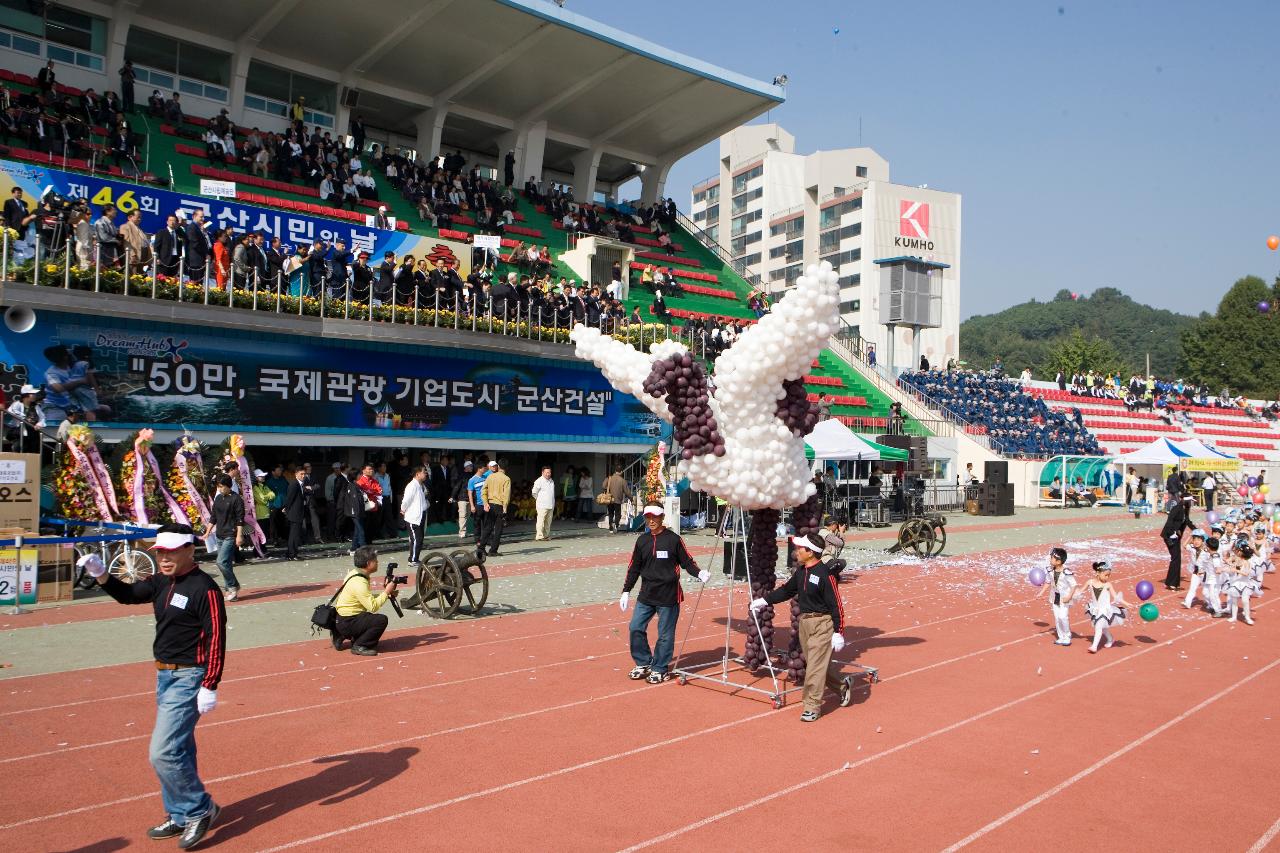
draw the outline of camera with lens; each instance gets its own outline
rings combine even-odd
[[[398,585],[408,585],[408,576],[398,576],[394,574],[394,570],[398,568],[398,562],[388,562],[386,569],[385,583],[395,583]]]

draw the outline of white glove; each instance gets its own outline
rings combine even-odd
[[[834,652],[839,652],[845,647],[845,640],[842,634],[836,633],[832,637],[832,648]]]
[[[622,592],[619,599],[619,609],[624,612],[627,610],[629,602],[629,592]]]
[[[196,699],[197,709],[200,715],[205,714],[215,709],[217,705],[217,691],[201,687],[198,691]]]
[[[710,580],[711,576],[710,572],[704,568],[698,575],[698,579],[701,583],[705,584]]]
[[[107,571],[106,567],[99,556],[95,554],[88,554],[80,558],[77,562],[77,567],[82,568],[90,576],[96,579],[102,577]]]
[[[763,598],[757,598],[751,602],[750,608],[754,611],[759,611],[768,606],[767,600]]]

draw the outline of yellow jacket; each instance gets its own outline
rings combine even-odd
[[[505,509],[509,504],[510,500],[511,482],[510,478],[501,471],[496,471],[484,480],[481,495],[484,503],[499,505]]]
[[[377,596],[372,595],[369,579],[357,569],[352,569],[345,578],[356,578],[348,582],[344,579],[344,585],[335,602],[335,607],[339,616],[355,616],[365,612],[376,612],[389,599],[385,591]]]

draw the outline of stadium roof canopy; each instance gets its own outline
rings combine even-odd
[[[363,115],[367,124],[418,140],[422,154],[424,129],[442,116],[423,114],[448,107],[437,130],[442,147],[489,153],[506,146],[512,131],[545,122],[544,167],[565,173],[576,173],[574,158],[598,150],[598,182],[615,183],[635,175],[634,164],[668,164],[782,101],[782,89],[685,56],[542,0],[221,0],[212,5],[165,0],[120,0],[112,7],[87,0],[70,0],[67,5],[107,9],[113,18],[131,9],[131,25],[157,30],[233,53],[233,67],[247,68],[247,58],[287,68],[361,93],[355,112]],[[346,112],[340,110],[336,129],[345,132]]]

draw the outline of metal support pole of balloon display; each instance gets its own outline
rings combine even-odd
[[[788,694],[803,691],[802,685],[783,688],[778,679],[778,670],[772,662],[773,650],[767,648],[763,629],[755,612],[750,610],[751,593],[750,552],[747,541],[747,524],[745,512],[738,506],[725,510],[734,514],[730,529],[730,570],[726,612],[726,630],[722,655],[718,660],[681,667],[673,665],[671,672],[682,686],[690,680],[701,680],[731,688],[731,692],[759,694],[769,699],[775,708],[783,708]],[[746,584],[749,619],[765,655],[763,666],[769,672],[772,690],[753,685],[759,679],[748,670],[744,659],[734,652],[732,625],[734,614],[735,590],[739,583],[738,572],[739,547],[747,549],[742,555],[746,570],[741,582]],[[686,627],[686,642],[700,600],[700,596]],[[678,664],[684,649],[683,641],[674,663]],[[733,675],[738,675],[741,680],[733,680]]]

